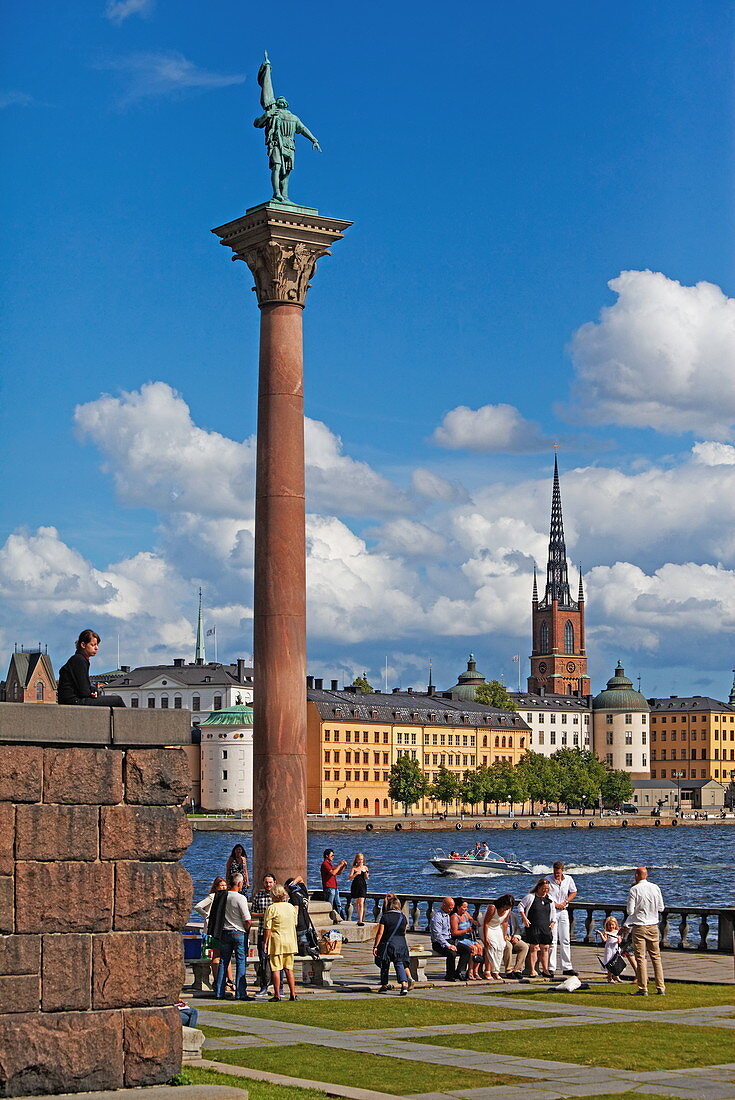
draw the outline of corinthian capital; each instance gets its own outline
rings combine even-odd
[[[304,306],[307,292],[319,258],[330,254],[330,245],[341,238],[350,222],[320,216],[317,211],[268,203],[248,211],[245,216],[213,230],[223,245],[232,249],[232,259],[245,261],[252,273],[259,305],[274,302],[284,302]]]
[[[276,301],[305,305],[306,295],[319,258],[330,253],[326,246],[301,243],[291,243],[269,240],[244,253],[242,257],[252,272],[255,282],[255,290],[259,304]]]

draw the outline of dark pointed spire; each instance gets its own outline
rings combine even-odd
[[[581,564],[579,566],[579,579],[578,598],[578,602],[584,602],[585,596],[584,598],[583,579]]]
[[[556,599],[561,607],[574,607],[571,597],[569,586],[561,497],[557,456],[555,452],[549,547],[547,570],[547,580],[544,601],[548,606]]]
[[[729,700],[730,705],[735,705],[735,679],[734,677],[732,688],[730,693]],[[733,673],[735,674],[735,669],[733,669]]]
[[[535,562],[534,562],[533,573],[533,582],[532,601],[537,604],[538,601],[537,573]]]
[[[429,667],[428,690],[429,695],[433,694],[434,686],[432,680],[432,660],[430,657],[428,663]]]

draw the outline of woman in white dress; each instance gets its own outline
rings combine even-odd
[[[515,902],[513,895],[506,894],[498,898],[487,906],[483,923],[483,932],[485,963],[485,978],[503,982],[501,971],[508,930],[508,921]]]

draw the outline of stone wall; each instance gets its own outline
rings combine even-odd
[[[164,1082],[179,1070],[181,1059],[181,1026],[176,1004],[184,978],[181,931],[190,916],[193,886],[180,861],[192,838],[181,803],[189,791],[189,773],[182,745],[191,737],[188,715],[70,707],[30,708],[21,704],[0,704],[0,1096],[118,1088]]]

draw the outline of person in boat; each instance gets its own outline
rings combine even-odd
[[[450,851],[449,856],[450,859],[458,860],[458,859],[462,858],[459,852],[455,851]]]

